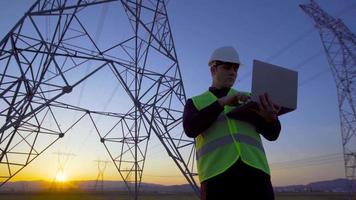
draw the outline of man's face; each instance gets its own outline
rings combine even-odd
[[[232,63],[227,63],[217,62],[216,64],[211,67],[211,74],[212,72],[214,86],[218,88],[228,88],[232,87],[236,79],[237,75],[237,71],[240,65]]]

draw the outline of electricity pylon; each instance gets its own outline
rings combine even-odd
[[[186,98],[183,83],[164,0],[148,0],[142,1],[116,0],[38,0],[26,13],[0,42],[0,180],[2,185],[72,129],[78,126],[84,120],[90,121],[125,183],[130,194],[137,200],[143,172],[148,143],[152,133],[156,135],[161,144],[195,192],[199,195],[199,189],[196,182],[196,174],[194,140],[186,137],[182,129],[182,113]],[[111,83],[92,91],[97,103],[104,97],[100,94],[108,90],[108,85],[119,85],[114,94],[121,96],[117,103],[107,111],[101,110],[87,102],[85,106],[73,105],[70,98],[79,92],[77,87],[94,79],[99,84]],[[112,23],[100,28],[105,34],[105,40],[100,43],[96,41],[93,28],[94,21],[100,19],[97,8],[105,4],[115,9],[115,16],[99,24]],[[123,173],[127,174],[127,169],[131,170],[133,184],[128,184]],[[67,119],[75,116],[73,122]],[[51,123],[55,127],[48,127]],[[105,120],[99,121],[102,116]],[[91,67],[86,66],[89,62]]]
[[[54,177],[53,178],[50,189],[61,189],[62,186],[60,182],[65,180],[59,180],[65,178],[65,168],[71,156],[72,157],[76,155],[71,153],[57,152],[53,152],[57,157],[57,163],[58,165],[56,173]]]
[[[353,188],[353,180],[355,180],[356,158],[356,109],[355,111],[356,92],[356,36],[340,19],[336,19],[331,16],[320,8],[314,0],[312,0],[308,5],[300,5],[304,12],[313,18],[316,27],[319,31],[323,47],[327,56],[328,62],[333,75],[337,90],[339,107],[339,111],[341,130],[344,159],[345,171],[345,175],[348,180],[349,185],[350,199],[352,198]]]
[[[98,173],[95,184],[94,189],[96,192],[98,189],[98,187],[100,187],[100,191],[103,192],[104,190],[104,175],[107,165],[112,161],[100,160],[94,160],[96,161],[93,161],[97,163]]]

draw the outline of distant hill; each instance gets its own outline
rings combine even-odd
[[[169,186],[157,184],[149,183],[141,183],[140,190],[142,191],[159,192],[163,193],[178,192],[194,192],[189,184],[177,185],[169,185]],[[122,181],[104,181],[104,184],[103,182],[104,187],[103,187],[105,191],[109,191],[126,190],[126,186],[124,182]],[[82,182],[77,182],[78,187],[82,190],[87,190],[85,191],[91,190],[95,190],[95,181],[80,181]],[[134,184],[131,184],[131,187],[134,188]]]
[[[0,187],[0,192],[39,192],[53,190],[68,190],[91,191],[101,191],[101,183],[96,183],[96,181],[73,181],[69,183],[60,185],[52,185],[51,183],[43,181],[18,181],[16,182],[7,182],[4,186]],[[192,188],[189,184],[177,185],[169,185],[169,186],[157,184],[149,183],[141,183],[140,190],[141,191],[164,193],[193,192]],[[103,181],[103,187],[104,191],[126,191],[127,187],[123,181]],[[131,188],[135,188],[133,184],[131,184]],[[97,187],[94,186],[97,184]]]
[[[19,181],[17,182],[7,182],[4,186],[0,187],[0,192],[36,192],[47,191],[51,189],[64,189],[68,190],[91,191],[100,191],[101,187],[100,182],[95,189],[96,181],[74,181],[67,184],[59,185],[51,185],[51,183],[43,181]],[[274,188],[276,192],[306,192],[310,191],[331,192],[348,192],[347,185],[348,180],[344,179],[334,179],[336,180],[331,180],[315,182],[304,185],[292,185],[277,187]],[[193,192],[191,186],[187,184],[179,185],[169,185],[169,186],[157,184],[149,183],[141,183],[140,191],[147,192],[167,193],[188,192]],[[122,181],[104,181],[103,184],[104,191],[126,191],[126,184]],[[356,179],[353,184],[356,185]],[[135,185],[131,185],[132,189]],[[356,192],[356,188],[354,188],[354,192]]]
[[[348,190],[348,184],[346,183],[350,182],[346,179],[334,179],[336,180],[332,180],[322,181],[310,183],[306,185],[293,185],[277,187],[274,188],[276,192],[292,192],[309,191],[313,191],[332,192],[347,192]],[[354,186],[353,191],[356,192],[356,180],[354,180],[353,183]]]

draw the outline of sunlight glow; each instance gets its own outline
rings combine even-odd
[[[61,172],[57,174],[56,178],[56,182],[66,182],[67,180],[67,179],[64,173]]]

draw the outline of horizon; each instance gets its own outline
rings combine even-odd
[[[279,139],[275,142],[263,141],[272,174],[271,179],[274,187],[290,185],[305,184],[322,180],[345,179],[344,165],[336,89],[317,29],[314,28],[314,23],[297,5],[310,2],[306,0],[288,1],[276,0],[268,3],[257,1],[240,2],[236,1],[217,2],[193,1],[170,1],[167,8],[183,81],[187,99],[206,90],[210,83],[210,77],[206,62],[213,48],[227,44],[231,44],[237,48],[244,63],[234,87],[247,92],[251,86],[250,66],[254,58],[297,70],[300,76],[298,92],[298,107],[296,111],[280,117],[282,128]],[[65,182],[78,180],[82,181],[95,180],[98,175],[98,166],[95,160],[111,160],[100,140],[87,121],[83,121],[75,130],[71,130],[61,139],[16,175],[9,182],[33,181],[38,179],[50,181],[61,179]],[[164,185],[179,185],[188,183],[160,143],[156,135],[152,134],[149,142],[142,182]],[[66,99],[76,105],[88,105],[96,109],[108,111],[113,108],[129,106],[122,94],[116,94],[112,99],[109,93],[117,89],[106,74],[101,74],[99,78],[87,85],[81,101],[80,91]],[[6,34],[23,15],[34,1],[19,1],[8,0],[0,2],[0,39]],[[335,17],[340,17],[352,31],[356,30],[354,16],[355,2],[351,0],[334,1],[330,0],[317,1],[320,7]],[[104,174],[105,180],[122,181],[112,161],[107,166]],[[115,7],[107,10],[109,16],[104,24],[115,23],[120,17]],[[72,112],[61,116],[71,122],[76,116]],[[104,34],[99,40],[104,43],[114,36]],[[68,153],[74,155],[57,157],[56,152]],[[88,24],[96,26],[95,19]],[[98,97],[107,97],[94,101]]]
[[[76,182],[94,182],[98,181],[101,182],[101,180],[92,179],[84,180],[68,180],[63,183],[54,181],[44,180],[39,179],[37,180],[16,180],[14,181],[10,180],[6,183],[4,185],[6,188],[6,184],[9,183],[31,182],[44,182],[50,184],[64,184]],[[343,177],[339,177],[341,178],[329,179],[314,181],[312,181],[305,184],[301,184],[281,185],[273,185],[273,187],[283,187],[294,186],[305,185],[322,182],[327,182],[340,180],[351,181]],[[176,186],[189,185],[189,183],[175,184],[163,184],[151,182],[142,182],[140,183],[147,184],[157,185],[164,186]],[[125,182],[122,180],[108,179],[104,179],[103,182]],[[130,184],[134,184],[134,182],[130,182]],[[356,181],[355,179],[354,182]],[[1,189],[0,191],[1,193]]]

